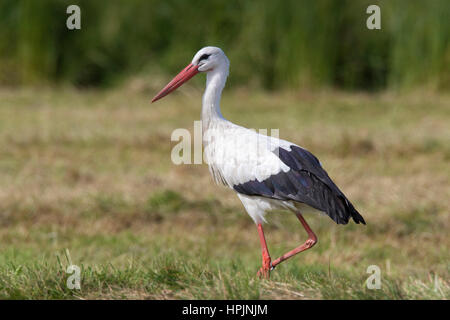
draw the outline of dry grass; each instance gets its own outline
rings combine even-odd
[[[174,166],[170,159],[172,129],[184,127],[191,130],[200,113],[199,89],[188,95],[189,89],[155,104],[149,104],[149,88],[134,85],[127,88],[104,92],[42,89],[0,90],[0,298],[135,298],[150,299],[195,298],[338,299],[347,298],[370,299],[447,299],[449,295],[450,166],[450,96],[429,93],[365,95],[330,92],[268,94],[237,91],[224,95],[223,114],[232,121],[254,128],[280,128],[280,135],[309,149],[319,157],[329,173],[355,204],[367,221],[367,227],[354,225],[338,226],[326,217],[307,214],[307,218],[319,237],[319,243],[315,248],[286,262],[274,271],[271,281],[259,281],[254,277],[261,261],[256,229],[233,193],[221,187],[213,185],[206,166],[192,165]],[[266,229],[270,248],[274,257],[305,239],[305,233],[290,214],[273,214]],[[69,249],[71,262],[82,267],[82,291],[69,290],[66,286],[68,258],[65,249]],[[382,290],[365,289],[368,265],[378,265],[382,271]]]

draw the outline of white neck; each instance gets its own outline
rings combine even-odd
[[[206,88],[203,96],[201,117],[204,130],[208,128],[210,125],[216,121],[222,120],[224,119],[221,113],[220,108],[220,104],[221,94],[223,89],[225,85],[228,74],[228,65],[223,65],[222,67],[218,67],[208,72],[207,75]]]

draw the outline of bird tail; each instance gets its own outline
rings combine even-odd
[[[361,215],[354,207],[351,203],[351,202],[347,200],[348,206],[350,213],[351,216],[353,220],[356,224],[362,223],[362,224],[366,225],[366,223],[364,219]]]
[[[364,219],[354,207],[350,201],[342,193],[336,197],[333,197],[331,205],[328,207],[330,208],[326,213],[338,224],[347,224],[351,217],[356,224],[361,223],[365,225],[366,223]]]

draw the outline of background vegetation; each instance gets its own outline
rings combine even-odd
[[[450,201],[450,97],[449,0],[413,1],[322,1],[238,1],[130,0],[126,1],[0,0],[0,299],[83,299],[92,298],[185,299],[448,299],[450,295]],[[256,227],[232,191],[213,184],[206,165],[175,165],[170,161],[172,131],[177,128],[193,129],[193,121],[199,118],[204,75],[199,75],[171,96],[150,105],[153,95],[204,45],[221,46],[231,59],[231,77],[223,96],[222,112],[231,121],[253,128],[280,128],[280,137],[298,143],[313,152],[366,219],[367,225],[337,226],[331,219],[306,212],[305,216],[320,240],[314,248],[278,266],[269,282],[255,277],[262,261]],[[292,214],[273,213],[265,230],[273,259],[304,241],[307,235]],[[382,30],[366,30],[366,6],[377,3],[382,7]],[[77,3],[82,8],[82,30],[66,30],[66,6]],[[81,290],[70,290],[66,284],[68,264],[81,266]],[[365,285],[370,264],[381,268],[382,289],[369,291]]]
[[[353,89],[373,89],[424,86],[439,89],[450,89],[450,18],[450,2],[446,0],[393,0],[387,1],[365,0],[361,1],[339,0],[238,1],[132,0],[91,1],[87,0],[0,0],[0,84],[15,84],[51,82],[65,82],[83,86],[108,85],[138,71],[154,74],[176,72],[200,48],[206,45],[215,45],[223,48],[232,60],[232,83],[246,86],[250,84],[270,89],[330,86]],[[82,30],[70,32],[66,27],[66,9],[69,4],[78,4],[82,11]],[[366,25],[366,8],[371,4],[379,4],[382,12],[382,30],[367,30]]]

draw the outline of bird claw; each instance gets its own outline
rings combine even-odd
[[[270,270],[268,269],[264,269],[266,268],[261,267],[257,273],[257,276],[261,279],[269,279],[270,277]]]
[[[261,279],[269,279],[270,277],[270,270],[271,272],[274,268],[271,261],[264,261],[262,266],[257,273],[257,276]]]

